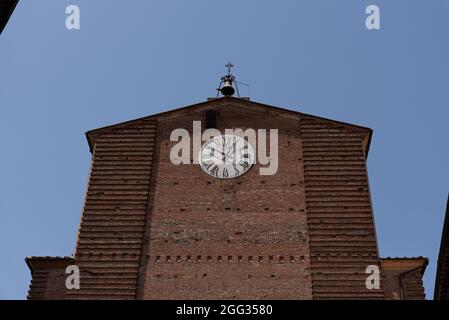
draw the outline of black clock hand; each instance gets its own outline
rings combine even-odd
[[[224,160],[224,154],[218,150],[216,149],[212,149],[212,151],[211,156],[216,159],[220,161],[220,162],[224,162],[225,158]]]

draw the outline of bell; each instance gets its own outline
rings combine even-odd
[[[225,80],[224,84],[220,91],[225,96],[232,96],[235,92],[235,90],[232,85],[232,81],[228,80]]]

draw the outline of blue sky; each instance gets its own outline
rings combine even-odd
[[[21,0],[0,39],[0,140],[2,148],[0,166],[0,299],[25,299],[30,277],[23,257],[34,255],[70,255],[73,251],[85,192],[90,156],[84,131],[202,101],[214,94],[226,62],[233,61],[238,79],[250,84],[250,89],[241,86],[242,95],[251,95],[252,100],[369,127],[374,130],[368,165],[378,240],[381,256],[427,256],[431,260],[425,276],[426,296],[432,299],[435,272],[449,179],[449,2],[445,0],[369,0],[306,0],[245,0],[212,1],[208,0],[134,0],[125,2],[117,0]],[[71,4],[79,5],[81,12],[81,30],[70,31],[65,28],[65,7]],[[370,4],[379,5],[381,12],[381,30],[366,30],[365,25],[365,7]]]

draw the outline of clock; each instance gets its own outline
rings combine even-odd
[[[217,135],[203,144],[199,153],[199,164],[204,172],[213,177],[221,179],[230,179],[238,177],[242,175],[248,171],[254,163],[255,158],[254,151],[250,143],[243,138],[236,135]]]

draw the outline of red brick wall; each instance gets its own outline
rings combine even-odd
[[[168,141],[171,131],[176,128],[192,129],[192,120],[204,120],[204,113],[191,113],[176,119],[162,120],[158,123],[156,164],[152,184],[154,200],[151,212],[151,229],[147,229],[150,239],[148,250],[143,298],[150,299],[311,299],[311,289],[304,192],[304,181],[301,160],[301,144],[298,120],[272,116],[268,114],[253,112],[229,106],[223,106],[218,112],[217,124],[219,129],[230,128],[279,128],[279,152],[280,162],[278,174],[271,176],[259,176],[259,165],[255,165],[247,174],[236,179],[224,181],[210,177],[204,173],[198,165],[173,165],[169,158],[170,149],[176,143]]]
[[[198,165],[173,165],[169,159],[170,149],[175,143],[168,140],[173,129],[184,128],[191,131],[193,119],[204,121],[205,111],[213,105],[187,109],[102,130],[96,134],[93,165],[75,258],[82,271],[81,289],[70,296],[83,298],[204,299],[265,299],[358,298],[383,298],[383,290],[369,291],[365,288],[365,266],[379,263],[362,140],[368,131],[328,121],[244,103],[217,100],[217,123],[220,130],[236,128],[279,129],[279,170],[275,176],[260,176],[258,164],[240,178],[224,181],[215,179],[205,174]]]
[[[404,295],[405,300],[425,300],[425,292],[423,284],[422,275],[422,270],[414,270],[414,271],[406,274],[402,279],[402,283]]]
[[[407,259],[395,258],[382,259],[382,271],[385,295],[385,298],[391,300],[391,299],[398,300],[402,299],[407,300],[425,300],[425,292],[422,277],[428,261],[423,258],[411,258]]]
[[[367,265],[376,265],[380,267],[365,159],[368,129],[268,107],[231,98],[224,98],[215,101],[90,132],[88,138],[93,150],[92,168],[77,243],[75,263],[81,270],[81,289],[65,293],[59,290],[61,274],[44,268],[34,272],[29,298],[134,299],[379,299],[392,297],[396,281],[393,274],[384,270],[382,290],[368,290],[365,285]],[[258,163],[241,177],[226,181],[213,178],[205,174],[198,165],[173,165],[169,158],[171,148],[175,143],[168,140],[173,129],[184,128],[191,132],[193,120],[204,121],[206,110],[216,109],[218,129],[279,129],[279,169],[275,176],[260,176]],[[418,272],[403,277],[407,298],[423,298],[422,280]]]
[[[368,265],[376,265],[380,267],[369,189],[362,139],[364,133],[354,129],[350,130],[345,126],[310,117],[303,117],[301,124],[305,179],[306,197],[314,299],[383,299],[383,290],[368,290],[365,284],[366,276],[365,271]]]
[[[96,138],[89,184],[77,242],[75,261],[81,272],[81,289],[70,291],[68,296],[72,299],[80,298],[109,299],[134,299],[136,294],[144,229],[147,212],[149,189],[150,184],[156,126],[154,120],[141,120],[130,125],[120,126],[106,131]]]
[[[31,270],[32,278],[31,280],[27,298],[29,300],[56,299],[65,299],[66,295],[66,289],[65,285],[66,277],[65,270],[67,266],[74,262],[71,258],[32,257],[30,258],[26,258],[26,261]]]

